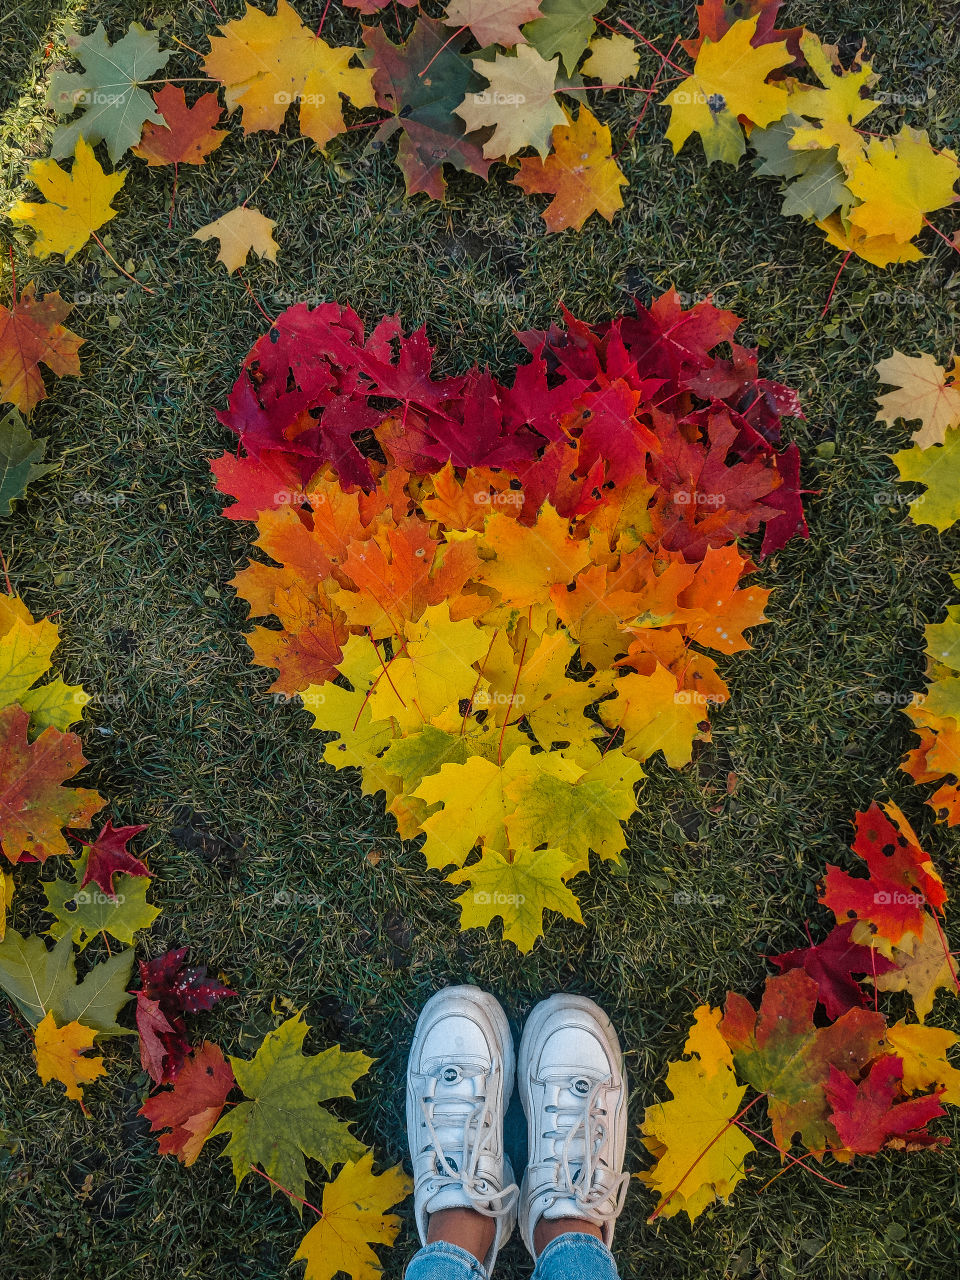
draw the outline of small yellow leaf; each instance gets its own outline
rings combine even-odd
[[[223,263],[230,273],[246,264],[248,254],[252,250],[262,257],[275,262],[279,247],[273,238],[272,231],[277,223],[254,209],[240,206],[196,231],[192,238],[204,241],[214,238],[219,239],[221,247],[216,259]]]
[[[76,1021],[70,1022],[58,1028],[52,1013],[48,1011],[35,1030],[37,1068],[41,1081],[46,1084],[55,1079],[66,1085],[66,1097],[82,1102],[82,1085],[106,1074],[102,1057],[84,1057],[80,1055],[93,1046],[96,1031]]]
[[[11,875],[0,871],[0,942],[4,938],[6,930],[7,914],[11,904],[14,893],[14,882]]]
[[[956,1034],[945,1029],[906,1023],[902,1020],[889,1028],[886,1034],[890,1044],[903,1061],[903,1086],[906,1092],[925,1090],[932,1086],[943,1086],[942,1101],[960,1107],[960,1071],[947,1061],[947,1051],[960,1040]]]
[[[93,150],[83,138],[78,137],[73,167],[69,174],[50,158],[34,162],[28,173],[29,178],[41,191],[48,201],[44,205],[19,201],[9,211],[10,220],[31,226],[38,234],[31,251],[40,258],[60,252],[68,263],[97,229],[117,215],[110,202],[124,184],[126,172],[106,174],[96,159]]]
[[[606,86],[616,86],[635,77],[640,64],[640,57],[634,42],[628,37],[620,33],[615,33],[608,38],[596,37],[588,45],[588,56],[581,68],[581,72],[587,76],[598,79]]]
[[[384,1212],[408,1195],[413,1186],[399,1165],[378,1176],[372,1172],[373,1153],[369,1151],[356,1162],[346,1162],[335,1180],[324,1187],[321,1205],[322,1216],[302,1240],[294,1259],[306,1262],[303,1280],[329,1280],[341,1271],[355,1280],[383,1280],[380,1262],[370,1244],[392,1245],[400,1226],[399,1216]]]
[[[492,848],[484,848],[479,862],[452,872],[446,879],[453,884],[469,883],[469,889],[456,900],[461,910],[461,929],[487,926],[497,916],[503,919],[503,940],[513,942],[522,953],[528,952],[543,933],[543,911],[551,909],[578,923],[583,923],[577,898],[563,881],[574,869],[570,856],[558,849],[518,849],[509,860]]]

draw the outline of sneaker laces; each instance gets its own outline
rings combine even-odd
[[[473,1101],[455,1096],[437,1099],[436,1090],[445,1064],[441,1062],[436,1073],[426,1077],[432,1086],[430,1094],[418,1098],[428,1135],[442,1171],[430,1178],[438,1190],[456,1185],[460,1187],[478,1213],[491,1218],[504,1218],[511,1212],[519,1194],[519,1187],[513,1182],[498,1191],[477,1169],[483,1155],[497,1156],[493,1148],[495,1139],[494,1115],[486,1100],[486,1090],[478,1091]],[[459,1123],[456,1111],[466,1107],[458,1142],[461,1155],[459,1168],[451,1161],[437,1132],[436,1123],[442,1127]],[[479,1072],[471,1079],[482,1079],[502,1070],[500,1060],[495,1056],[488,1071]]]
[[[606,1108],[600,1104],[600,1092],[614,1084],[611,1075],[596,1080],[580,1105],[565,1103],[548,1104],[544,1109],[556,1115],[556,1127],[543,1136],[562,1139],[554,1173],[557,1189],[544,1191],[550,1198],[551,1205],[562,1199],[573,1198],[580,1217],[600,1225],[611,1215],[600,1211],[600,1206],[610,1200],[613,1204],[612,1216],[616,1219],[621,1213],[631,1178],[625,1171],[615,1175],[612,1185],[604,1186],[603,1178],[594,1186],[595,1175],[612,1172],[598,1160],[609,1137],[605,1122]],[[583,1145],[583,1155],[573,1154],[572,1148],[579,1139]],[[566,1129],[561,1127],[561,1119],[566,1113],[571,1119]],[[580,1172],[574,1175],[571,1165],[571,1155]]]

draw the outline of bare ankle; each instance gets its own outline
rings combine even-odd
[[[535,1253],[537,1257],[553,1239],[567,1232],[574,1232],[588,1234],[602,1240],[602,1231],[598,1225],[588,1220],[576,1218],[565,1218],[550,1220],[541,1217],[535,1228],[533,1237]]]
[[[457,1207],[437,1211],[430,1215],[427,1231],[427,1244],[440,1241],[455,1244],[471,1253],[480,1263],[484,1261],[494,1240],[496,1226],[493,1220],[471,1208]]]

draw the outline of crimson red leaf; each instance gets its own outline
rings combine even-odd
[[[89,850],[87,864],[80,888],[92,882],[96,883],[105,894],[112,898],[116,897],[113,882],[113,875],[118,872],[136,876],[149,877],[151,873],[143,862],[132,855],[126,848],[127,841],[146,829],[146,824],[115,828],[109,819],[93,842],[80,840]]]
[[[849,1009],[867,1004],[867,994],[852,975],[879,975],[896,968],[895,964],[869,947],[851,943],[850,936],[855,924],[851,920],[835,927],[822,943],[769,957],[782,973],[800,967],[817,983],[820,1001],[823,1005],[829,1018],[833,1021]]]
[[[824,1090],[833,1109],[830,1119],[847,1149],[857,1154],[874,1154],[894,1139],[898,1146],[914,1147],[948,1143],[946,1136],[931,1135],[924,1129],[928,1122],[946,1114],[937,1094],[904,1100],[900,1085],[903,1077],[903,1062],[898,1056],[884,1056],[873,1063],[866,1077],[857,1084],[833,1065]]]
[[[172,1088],[155,1094],[146,1100],[139,1113],[149,1119],[152,1131],[170,1129],[158,1137],[158,1149],[161,1154],[174,1154],[187,1166],[193,1164],[222,1111],[228,1096],[235,1083],[232,1067],[218,1046],[205,1040],[186,1060]]]

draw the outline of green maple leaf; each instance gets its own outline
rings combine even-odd
[[[126,1035],[134,1033],[119,1026],[116,1020],[118,1011],[130,998],[126,988],[130,980],[134,955],[133,948],[128,948],[93,966],[81,982],[77,981],[74,949],[69,937],[62,937],[51,950],[40,936],[24,937],[9,928],[0,946],[0,986],[16,1003],[31,1025],[36,1026],[47,1013],[52,1013],[58,1025],[76,1020],[104,1035]]]
[[[408,196],[422,191],[434,199],[442,199],[446,187],[442,169],[446,163],[486,178],[492,161],[485,160],[480,145],[487,134],[467,134],[463,121],[453,111],[468,94],[483,89],[483,81],[460,51],[469,38],[464,31],[451,37],[443,24],[421,16],[406,43],[395,46],[378,26],[364,28],[364,41],[368,48],[363,61],[374,68],[373,84],[378,106],[395,114],[378,131],[371,145],[378,148],[398,129],[402,130],[397,159],[403,172]]]
[[[221,1118],[210,1137],[228,1133],[231,1139],[222,1153],[232,1160],[237,1187],[257,1164],[285,1190],[303,1197],[306,1181],[305,1155],[317,1160],[329,1173],[336,1164],[358,1158],[366,1149],[349,1131],[348,1125],[321,1107],[319,1103],[335,1097],[354,1097],[353,1083],[368,1070],[374,1060],[360,1052],[343,1053],[337,1045],[311,1057],[302,1054],[302,1044],[309,1028],[299,1013],[266,1035],[253,1060],[230,1057],[237,1084],[250,1100],[239,1104]]]
[[[36,439],[31,435],[18,410],[13,409],[0,420],[0,516],[10,516],[12,502],[23,495],[29,483],[58,467],[56,463],[42,463],[47,442],[42,439]]]
[[[598,7],[594,0],[542,0],[540,17],[524,26],[523,31],[527,39],[546,61],[560,53],[565,71],[572,76],[583,53],[595,32],[594,14]]]
[[[138,85],[149,78],[170,58],[170,51],[159,51],[158,35],[133,22],[120,42],[109,44],[102,22],[88,37],[69,32],[67,41],[72,53],[84,65],[83,73],[54,72],[50,80],[48,103],[58,115],[69,115],[81,104],[86,108],[78,119],[58,128],[53,137],[51,153],[57,159],[73,155],[79,135],[91,146],[102,140],[106,143],[111,161],[115,163],[129,148],[139,142],[146,120],[161,125],[165,123],[150,96]]]
[[[808,152],[809,161],[803,173],[787,186],[781,211],[785,217],[796,215],[808,220],[822,221],[838,209],[847,210],[852,203],[852,195],[844,184],[845,172],[836,158],[836,148],[823,152]]]
[[[891,457],[898,469],[900,480],[920,483],[926,487],[926,493],[912,501],[909,508],[911,519],[918,524],[929,524],[942,533],[960,518],[960,427],[945,430],[943,445],[935,444],[923,449],[917,446],[898,452]]]
[[[47,908],[57,919],[46,932],[56,940],[68,936],[83,949],[92,938],[100,933],[108,933],[122,943],[132,945],[136,931],[150,927],[161,909],[146,902],[146,893],[150,885],[150,878],[120,873],[114,879],[116,895],[113,900],[93,882],[80,888],[89,855],[85,853],[75,860],[70,861],[77,875],[73,883],[59,879],[42,884],[47,900]]]

